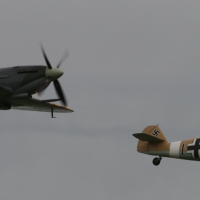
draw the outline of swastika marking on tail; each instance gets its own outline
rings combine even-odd
[[[157,137],[160,133],[160,131],[156,129],[152,132],[153,137],[154,136]]]

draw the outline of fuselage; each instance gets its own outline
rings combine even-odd
[[[15,94],[23,93],[27,93],[30,95],[35,93],[39,87],[43,85],[42,83],[42,79],[46,80],[44,79],[46,78],[45,74],[46,66],[14,66],[16,67],[1,68],[0,71],[0,86],[7,87],[11,89],[14,95]],[[38,82],[38,84],[33,84],[31,87],[31,83],[35,83]]]
[[[40,92],[46,88],[47,87],[48,87],[51,82],[58,79],[59,77],[63,75],[63,72],[57,68],[53,68],[49,69],[47,66],[39,65],[30,65],[28,66],[17,66],[4,68],[0,68],[0,110],[7,110],[11,109],[12,101],[13,99],[17,100],[15,99],[31,98],[34,93]]]
[[[13,94],[19,94],[26,93],[30,95],[34,94],[41,91],[47,87],[51,82],[52,80],[56,80],[64,73],[60,70],[56,68],[49,69],[47,66],[39,65],[30,65],[28,66],[18,66],[5,68],[1,68],[0,71],[0,86],[11,89]],[[1,99],[1,94],[0,97]]]
[[[138,144],[138,147],[142,145],[143,146],[141,150],[144,151],[140,153],[143,153],[151,155],[156,155],[162,157],[167,157],[181,159],[191,160],[200,161],[200,139],[189,139],[191,140],[186,140],[168,143],[169,142],[164,141],[160,143],[156,144],[154,142],[154,144],[146,142],[141,141],[140,140],[141,144]]]
[[[133,136],[138,139],[137,151],[141,153],[148,154],[148,155],[159,156],[154,158],[152,162],[156,166],[160,164],[162,157],[167,157],[181,159],[189,160],[200,161],[200,138],[173,142],[168,142],[163,133],[159,127],[155,125],[150,125],[145,128],[142,132],[143,133],[134,133]]]

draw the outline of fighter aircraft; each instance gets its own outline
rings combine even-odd
[[[67,107],[67,101],[63,92],[60,84],[58,80],[63,74],[63,73],[59,68],[66,58],[67,56],[67,52],[65,52],[60,61],[56,67],[52,67],[41,43],[40,47],[47,66],[43,65],[16,66],[4,68],[0,68],[0,110],[5,110],[14,109],[36,111],[46,112],[50,112],[53,119],[53,113],[56,112],[62,113],[65,112],[74,112]],[[40,93],[49,86],[49,85],[52,82],[59,98],[55,99],[39,100],[31,97],[36,93]],[[62,106],[54,103],[53,102],[57,101],[62,101]]]
[[[180,141],[174,142],[169,143],[162,132],[159,127],[154,125],[155,126],[148,126],[144,129],[142,133],[136,133],[132,135],[138,139],[139,139],[137,147],[137,151],[141,153],[156,156],[154,155],[159,156],[153,159],[153,164],[157,166],[158,165],[160,164],[162,157],[167,157],[181,159],[197,161],[200,161],[200,138]]]

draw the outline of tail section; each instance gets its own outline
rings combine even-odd
[[[158,142],[167,141],[164,135],[158,126],[149,126],[145,128],[142,133],[136,133],[132,135],[142,141],[147,141],[151,143],[154,142]]]
[[[132,135],[138,139],[139,139],[137,147],[138,152],[145,153],[149,153],[154,149],[160,149],[160,146],[164,146],[161,144],[168,144],[168,142],[165,137],[161,130],[158,126],[148,126],[141,132],[143,133],[136,133]]]

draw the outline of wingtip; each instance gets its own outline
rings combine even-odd
[[[74,112],[75,111],[67,107],[64,107],[70,112]]]
[[[75,111],[70,109],[70,112],[74,112]]]

